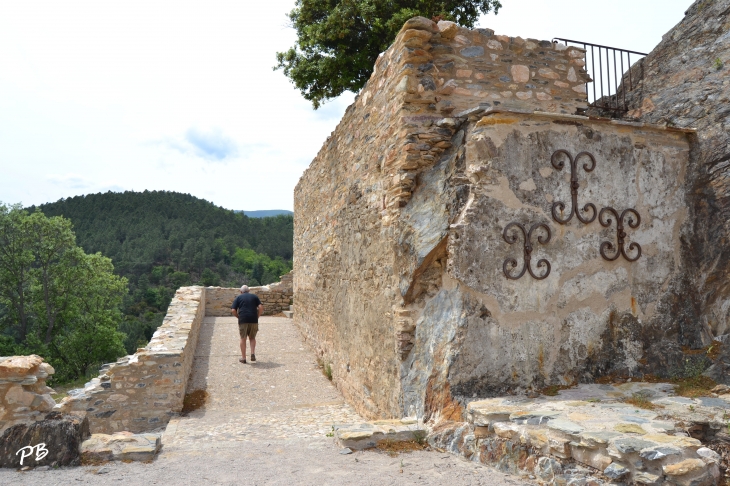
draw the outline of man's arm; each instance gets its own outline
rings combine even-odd
[[[263,312],[263,305],[261,304],[260,303],[257,309],[258,313],[258,317],[262,317],[261,316]]]
[[[237,319],[238,317],[238,310],[236,305],[237,301],[235,298],[231,308],[231,312]]]

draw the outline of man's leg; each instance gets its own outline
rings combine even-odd
[[[252,355],[255,354],[256,340],[257,339],[253,338],[249,337],[250,344],[251,348],[251,353]]]
[[[245,360],[246,358],[246,338],[244,335],[244,337],[240,339],[240,347],[243,359]]]

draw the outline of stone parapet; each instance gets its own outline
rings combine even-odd
[[[289,309],[293,298],[293,271],[280,277],[282,281],[259,287],[251,287],[250,292],[258,296],[264,307],[264,311],[263,315],[275,315]],[[206,316],[215,317],[223,317],[231,315],[231,305],[233,301],[240,293],[240,288],[206,287]]]
[[[47,378],[56,372],[50,364],[43,362],[43,358],[36,355],[24,356],[0,357],[0,433],[13,425],[31,421],[41,421],[54,406],[55,402],[50,394],[54,391],[46,385]]]
[[[100,376],[90,381],[83,389],[73,390],[55,408],[62,412],[85,412],[89,420],[91,433],[112,434],[119,431],[146,432],[164,427],[171,417],[182,410],[187,382],[191,369],[201,323],[205,315],[205,287],[183,287],[178,290],[173,298],[163,322],[145,348],[141,348],[133,355],[122,357],[115,363],[104,365]]]

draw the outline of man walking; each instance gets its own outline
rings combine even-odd
[[[263,311],[263,306],[257,296],[249,292],[249,286],[243,285],[240,290],[241,294],[236,297],[231,306],[232,314],[238,318],[240,341],[240,346],[242,357],[239,362],[246,364],[246,338],[248,337],[251,347],[251,361],[256,362],[255,352],[256,340],[255,338],[258,331],[258,319],[261,315]]]

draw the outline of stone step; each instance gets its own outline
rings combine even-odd
[[[289,308],[290,311],[293,312],[294,312],[294,305],[290,305]]]
[[[588,384],[560,391],[556,396],[541,396],[533,399],[509,396],[469,402],[466,410],[467,422],[452,422],[432,431],[428,442],[437,448],[474,458],[486,449],[491,453],[482,457],[484,463],[536,475],[540,481],[556,481],[549,484],[565,484],[573,479],[578,484],[590,484],[596,470],[612,480],[632,484],[715,484],[719,473],[720,456],[697,439],[688,436],[682,425],[684,421],[709,424],[711,429],[722,430],[726,425],[726,410],[730,408],[730,396],[690,398],[674,396],[673,385],[665,383],[628,383],[620,385],[604,385]],[[520,444],[520,450],[527,451],[527,461],[519,454],[511,453],[514,444]],[[564,461],[575,461],[579,465],[563,470]]]
[[[387,440],[393,442],[416,441],[420,442],[426,440],[427,432],[424,426],[413,419],[374,421],[336,427],[335,434],[336,439],[340,446],[349,448],[353,450],[359,450],[377,447],[379,441]]]
[[[90,438],[83,442],[81,446],[81,463],[95,463],[114,460],[129,461],[140,461],[147,462],[153,460],[161,447],[161,435],[153,433],[134,434],[130,432],[122,431],[112,435],[104,434],[92,434]]]
[[[293,318],[293,311],[283,311],[283,314],[288,318]]]

